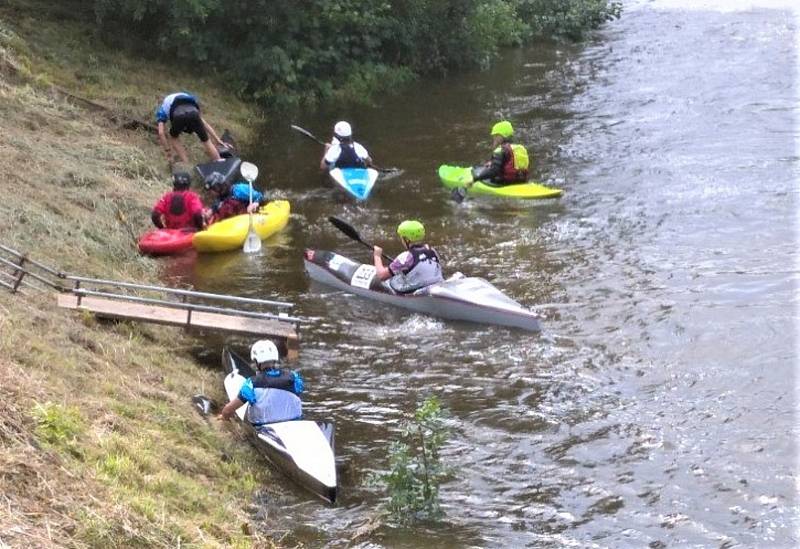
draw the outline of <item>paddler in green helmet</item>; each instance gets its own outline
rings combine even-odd
[[[425,243],[425,229],[421,222],[414,220],[405,220],[397,227],[397,234],[401,240],[406,250],[396,257],[388,267],[384,266],[382,258],[383,249],[374,245],[373,260],[377,276],[382,280],[390,279],[389,285],[396,293],[409,293],[439,282],[444,281],[439,257],[436,251],[429,245]]]
[[[529,165],[529,154],[523,145],[512,143],[514,131],[510,121],[504,120],[493,125],[490,132],[494,149],[490,160],[482,166],[472,168],[473,181],[483,181],[500,186],[527,182],[529,175],[528,171]]]

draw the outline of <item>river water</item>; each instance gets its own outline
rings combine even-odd
[[[193,283],[198,289],[293,300],[296,313],[312,320],[304,329],[299,367],[308,383],[307,416],[336,420],[341,499],[335,508],[324,507],[287,483],[284,496],[259,500],[264,529],[294,544],[344,546],[373,516],[384,493],[367,483],[369,473],[386,467],[388,443],[398,438],[399,423],[425,395],[437,394],[451,414],[452,432],[445,453],[455,477],[442,488],[443,522],[404,529],[382,526],[351,542],[362,547],[683,547],[797,547],[797,336],[798,88],[798,22],[791,8],[659,0],[627,4],[623,17],[579,45],[546,45],[509,53],[492,70],[420,82],[400,96],[384,98],[375,107],[306,114],[291,121],[328,138],[334,120],[348,118],[377,163],[402,167],[404,172],[382,182],[366,205],[356,205],[326,186],[316,167],[322,148],[275,121],[250,153],[261,169],[260,182],[293,204],[291,226],[254,258],[236,253],[165,263],[165,276]],[[421,218],[451,271],[481,276],[544,316],[542,334],[452,323],[407,313],[310,284],[302,269],[303,248],[331,249],[368,262],[371,254],[324,221],[328,215],[342,216],[393,254],[399,251],[393,228],[405,217]],[[534,156],[536,178],[566,191],[559,201],[516,203],[476,200],[455,205],[434,174],[438,163],[476,163],[489,155],[488,127],[499,117],[509,117]]]

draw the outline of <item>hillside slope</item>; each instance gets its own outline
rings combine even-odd
[[[190,351],[197,343],[178,330],[125,323],[108,323],[56,309],[53,294],[29,290],[23,295],[0,290],[0,395],[7,406],[0,418],[0,545],[78,547],[271,546],[272,542],[251,534],[249,505],[268,480],[262,461],[236,430],[212,420],[208,423],[192,410],[190,396],[203,390],[221,400],[218,372],[196,364]],[[149,211],[157,197],[169,187],[169,172],[152,133],[122,129],[120,118],[151,118],[158,96],[178,88],[191,88],[203,98],[213,124],[242,132],[258,115],[230,98],[219,85],[185,72],[108,52],[91,42],[85,25],[18,1],[0,7],[0,212],[0,242],[63,271],[117,279],[156,281],[156,262],[137,255],[133,239],[149,224]],[[63,93],[75,94],[110,107],[110,111],[88,109]],[[189,143],[195,160],[202,154],[197,143]]]

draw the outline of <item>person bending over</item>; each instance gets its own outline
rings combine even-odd
[[[221,159],[218,148],[227,149],[228,147],[217,135],[213,128],[201,116],[200,104],[196,97],[185,92],[177,92],[166,96],[156,110],[156,118],[159,140],[168,162],[172,165],[174,154],[183,162],[188,164],[188,156],[185,148],[179,139],[180,133],[195,133],[199,138],[208,157],[213,162]],[[167,133],[166,126],[168,121],[170,125]]]

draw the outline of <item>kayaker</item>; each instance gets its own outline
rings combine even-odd
[[[414,220],[405,220],[397,227],[397,233],[406,249],[391,262],[388,268],[384,266],[382,258],[383,249],[374,245],[373,260],[377,276],[382,280],[390,279],[389,284],[393,290],[399,293],[409,293],[433,284],[444,281],[439,256],[433,248],[424,242],[425,236],[425,229],[421,222]]]
[[[222,174],[215,172],[206,178],[204,188],[213,195],[214,199],[210,209],[206,210],[206,217],[208,224],[241,214],[254,212],[267,202],[265,194],[253,188],[252,193],[252,204],[250,194],[250,184],[240,181],[233,184],[226,182]]]
[[[202,118],[199,102],[195,96],[185,92],[177,92],[166,96],[156,110],[156,118],[159,140],[167,160],[171,164],[175,153],[183,163],[188,163],[188,156],[185,148],[179,139],[180,133],[195,133],[200,140],[208,157],[213,162],[221,159],[218,148],[227,149],[227,145],[219,138],[213,128]],[[170,123],[169,132],[166,131],[166,122]]]
[[[225,405],[219,415],[219,419],[224,420],[231,418],[237,409],[246,403],[250,404],[247,409],[246,418],[255,426],[284,421],[300,419],[302,415],[302,404],[298,395],[304,391],[304,381],[298,372],[278,368],[279,355],[275,344],[268,340],[259,340],[251,348],[251,357],[257,374],[245,380],[237,396]]]
[[[490,132],[494,149],[491,159],[482,166],[474,168],[472,172],[473,181],[487,181],[496,185],[506,185],[527,182],[528,178],[529,158],[527,150],[523,145],[512,143],[512,139],[514,131],[510,121],[505,120],[495,123]]]
[[[199,195],[189,189],[191,182],[190,174],[183,172],[175,172],[173,176],[173,190],[163,195],[155,205],[151,213],[152,222],[158,229],[203,229],[205,225],[202,202]]]
[[[331,143],[325,143],[325,151],[320,162],[320,167],[324,172],[334,168],[364,168],[372,165],[372,161],[367,150],[359,143],[354,141],[352,137],[352,129],[350,124],[345,121],[338,121],[334,127],[334,136]]]

